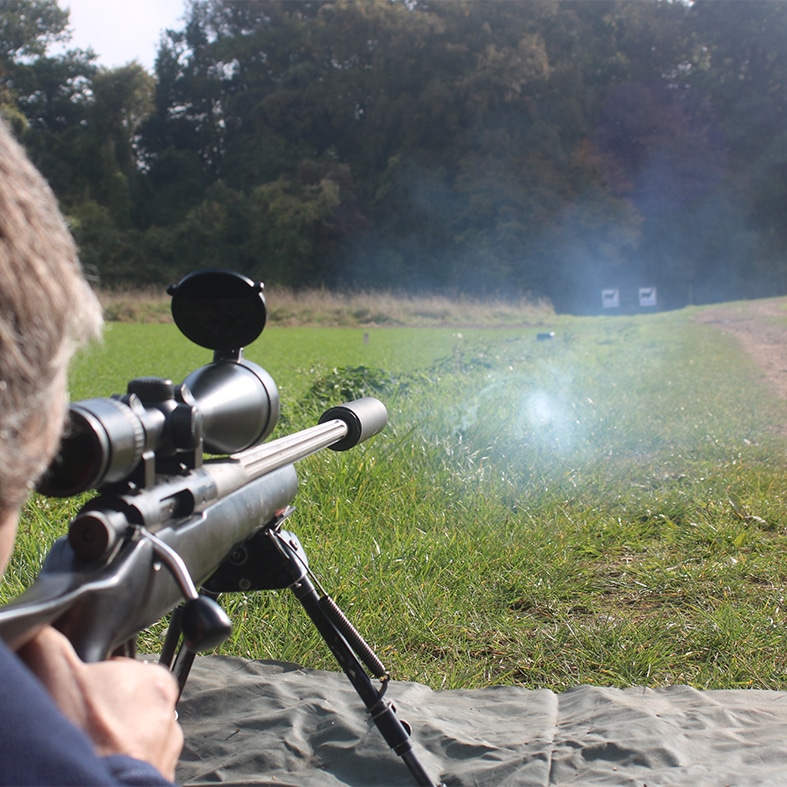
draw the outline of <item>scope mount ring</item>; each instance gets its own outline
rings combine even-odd
[[[196,344],[222,354],[238,350],[252,343],[262,332],[266,324],[267,312],[263,290],[264,285],[236,272],[215,268],[210,268],[194,272],[186,276],[178,283],[167,288],[168,294],[172,297],[171,310],[176,325],[184,336]]]

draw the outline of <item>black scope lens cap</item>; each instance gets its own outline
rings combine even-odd
[[[197,345],[217,351],[237,350],[250,344],[261,334],[265,326],[267,315],[262,283],[254,281],[239,273],[218,269],[205,269],[189,274],[178,283],[169,287],[167,291],[172,297],[171,310],[176,325],[185,336]]]

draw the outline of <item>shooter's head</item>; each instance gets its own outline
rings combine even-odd
[[[0,520],[13,518],[37,478],[46,468],[56,448],[64,422],[67,399],[67,365],[76,348],[99,335],[102,323],[101,308],[81,273],[75,245],[58,208],[57,201],[42,176],[33,166],[4,123],[0,122]],[[0,570],[4,564],[5,551],[0,547]]]

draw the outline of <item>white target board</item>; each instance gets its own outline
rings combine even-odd
[[[615,288],[616,289],[602,289],[602,308],[619,308],[620,304],[619,289]]]
[[[656,287],[639,287],[639,307],[655,307],[657,304],[657,294]]]

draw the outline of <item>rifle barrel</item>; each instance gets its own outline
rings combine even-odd
[[[335,419],[277,439],[230,456],[241,464],[248,475],[249,479],[253,479],[308,456],[341,440],[347,435],[348,427],[343,421]]]

